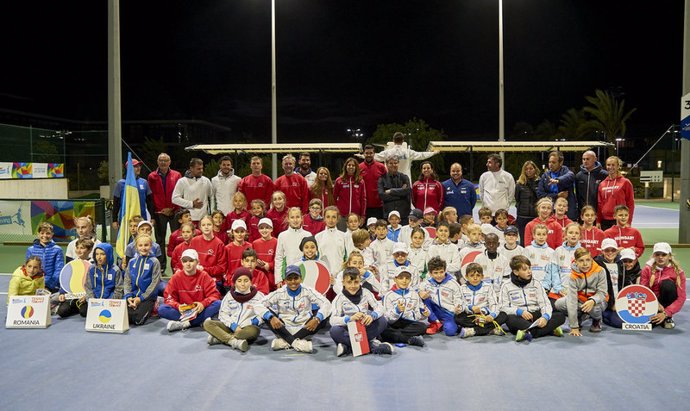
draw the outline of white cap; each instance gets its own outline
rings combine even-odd
[[[659,242],[654,245],[653,250],[653,254],[659,252],[667,254],[671,254],[672,253],[672,249],[670,245],[666,242]]]
[[[271,219],[265,217],[260,219],[258,225],[256,226],[260,226],[264,224],[270,226],[272,229],[273,227],[273,223]]]
[[[618,246],[615,240],[610,238],[607,238],[603,240],[601,244],[601,249],[602,251],[609,248],[613,248],[617,249],[619,247]]]
[[[367,227],[371,225],[372,225],[376,224],[377,220],[375,217],[371,217],[367,219]]]
[[[400,213],[396,210],[391,211],[388,215],[388,219],[389,218],[393,215],[396,215],[399,219],[400,217]]]
[[[191,249],[186,249],[182,254],[181,258],[183,258],[188,257],[198,261],[198,255],[197,250],[189,248]]]
[[[137,226],[137,229],[144,225],[148,225],[149,227],[153,228],[153,225],[149,222],[151,221],[145,220],[143,220],[139,222]]]
[[[408,267],[403,265],[396,268],[394,272],[395,276],[396,277],[397,277],[403,273],[406,273],[411,276],[412,274],[412,269]]]
[[[627,259],[631,260],[635,260],[636,259],[636,255],[633,249],[629,248],[624,248],[626,249],[621,250],[619,256],[621,260]]]
[[[231,230],[234,230],[233,231],[239,228],[241,228],[245,230],[246,232],[247,228],[246,224],[244,220],[239,219],[234,221],[233,222],[231,226]]]
[[[394,254],[402,252],[406,254],[410,254],[408,248],[406,244],[402,242],[396,242],[393,247],[392,250],[392,254]]]

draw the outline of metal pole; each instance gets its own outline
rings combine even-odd
[[[121,125],[122,124],[121,113],[120,72],[120,33],[119,10],[119,0],[108,0],[108,147],[109,181],[111,197],[116,184],[122,177],[122,166]]]
[[[276,19],[275,12],[275,0],[271,0],[271,29],[272,41],[271,45],[272,67],[272,85],[271,89],[272,93],[272,141],[271,139],[272,144],[277,144],[277,92],[276,69],[276,32],[275,23]],[[272,153],[272,177],[275,181],[277,177],[277,153]]]
[[[690,204],[687,202],[690,201],[690,140],[682,138],[681,149],[681,158],[680,181],[681,191],[679,205],[679,243],[690,243]],[[682,85],[683,89],[682,96],[686,95],[690,90],[690,27],[690,0],[685,0],[684,25],[683,60],[683,81]]]
[[[498,78],[499,85],[499,136],[498,140],[500,146],[505,140],[505,129],[504,106],[504,70],[503,53],[504,55],[503,46],[503,13],[502,0],[498,0],[499,11],[498,20],[499,42],[499,80]],[[500,155],[505,165],[504,152],[501,150]]]

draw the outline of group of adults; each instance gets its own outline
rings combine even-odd
[[[377,154],[373,145],[365,145],[363,154],[346,160],[339,175],[334,179],[329,169],[324,166],[312,171],[310,153],[301,153],[298,159],[289,154],[282,158],[283,174],[274,181],[264,173],[261,157],[251,157],[250,174],[242,178],[235,175],[231,157],[220,157],[218,174],[210,180],[203,175],[203,160],[192,157],[184,174],[170,168],[171,157],[163,152],[157,158],[157,169],[151,172],[146,179],[140,177],[141,163],[132,159],[136,177],[142,216],[147,215],[154,225],[157,243],[164,248],[168,225],[172,232],[179,227],[174,215],[179,208],[189,209],[192,221],[197,222],[213,210],[221,210],[225,215],[234,210],[232,199],[236,192],[243,192],[248,205],[255,199],[263,200],[268,211],[275,190],[285,193],[286,207],[299,207],[306,215],[311,198],[321,199],[323,207],[336,206],[343,217],[353,213],[359,216],[361,224],[369,217],[386,218],[393,209],[400,213],[402,224],[406,224],[412,207],[426,211],[432,208],[437,214],[445,207],[453,206],[459,216],[471,214],[478,199],[474,184],[463,178],[463,167],[457,162],[450,165],[450,179],[440,182],[430,161],[422,162],[419,176],[413,184],[410,173],[412,161],[425,160],[439,152],[415,152],[404,143],[404,135],[398,132],[393,135],[393,144]],[[616,157],[608,157],[605,171],[592,150],[583,153],[581,170],[576,174],[563,164],[562,152],[550,152],[548,169],[541,173],[534,162],[526,161],[517,182],[511,174],[502,169],[502,158],[497,154],[489,154],[486,165],[488,170],[479,178],[479,195],[484,205],[494,212],[499,209],[508,209],[515,199],[517,208],[516,223],[523,238],[525,225],[536,217],[536,202],[543,197],[568,199],[568,217],[575,222],[578,217],[578,210],[588,204],[598,211],[602,228],[612,224],[614,203],[623,203],[629,207],[631,218],[634,205],[632,186],[620,173],[621,161]],[[117,229],[123,179],[114,191],[113,228]]]

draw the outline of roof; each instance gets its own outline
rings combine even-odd
[[[506,141],[500,143],[496,141],[431,141],[428,146],[427,151],[456,152],[517,152],[540,151],[550,151],[554,150],[565,151],[585,151],[597,147],[608,147],[614,145],[611,143],[596,141]]]
[[[215,155],[220,154],[244,152],[253,154],[266,153],[283,153],[304,151],[315,152],[313,151],[327,152],[358,153],[362,151],[362,145],[359,143],[280,143],[278,144],[199,144],[191,146],[185,148],[186,151],[203,151],[208,154]]]

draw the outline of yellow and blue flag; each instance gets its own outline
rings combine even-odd
[[[122,189],[121,197],[121,204],[119,220],[120,224],[117,236],[116,247],[116,251],[120,258],[125,258],[125,250],[130,236],[128,222],[133,217],[141,214],[139,195],[137,188],[137,184],[132,163],[132,156],[130,151],[128,157],[125,184]]]

